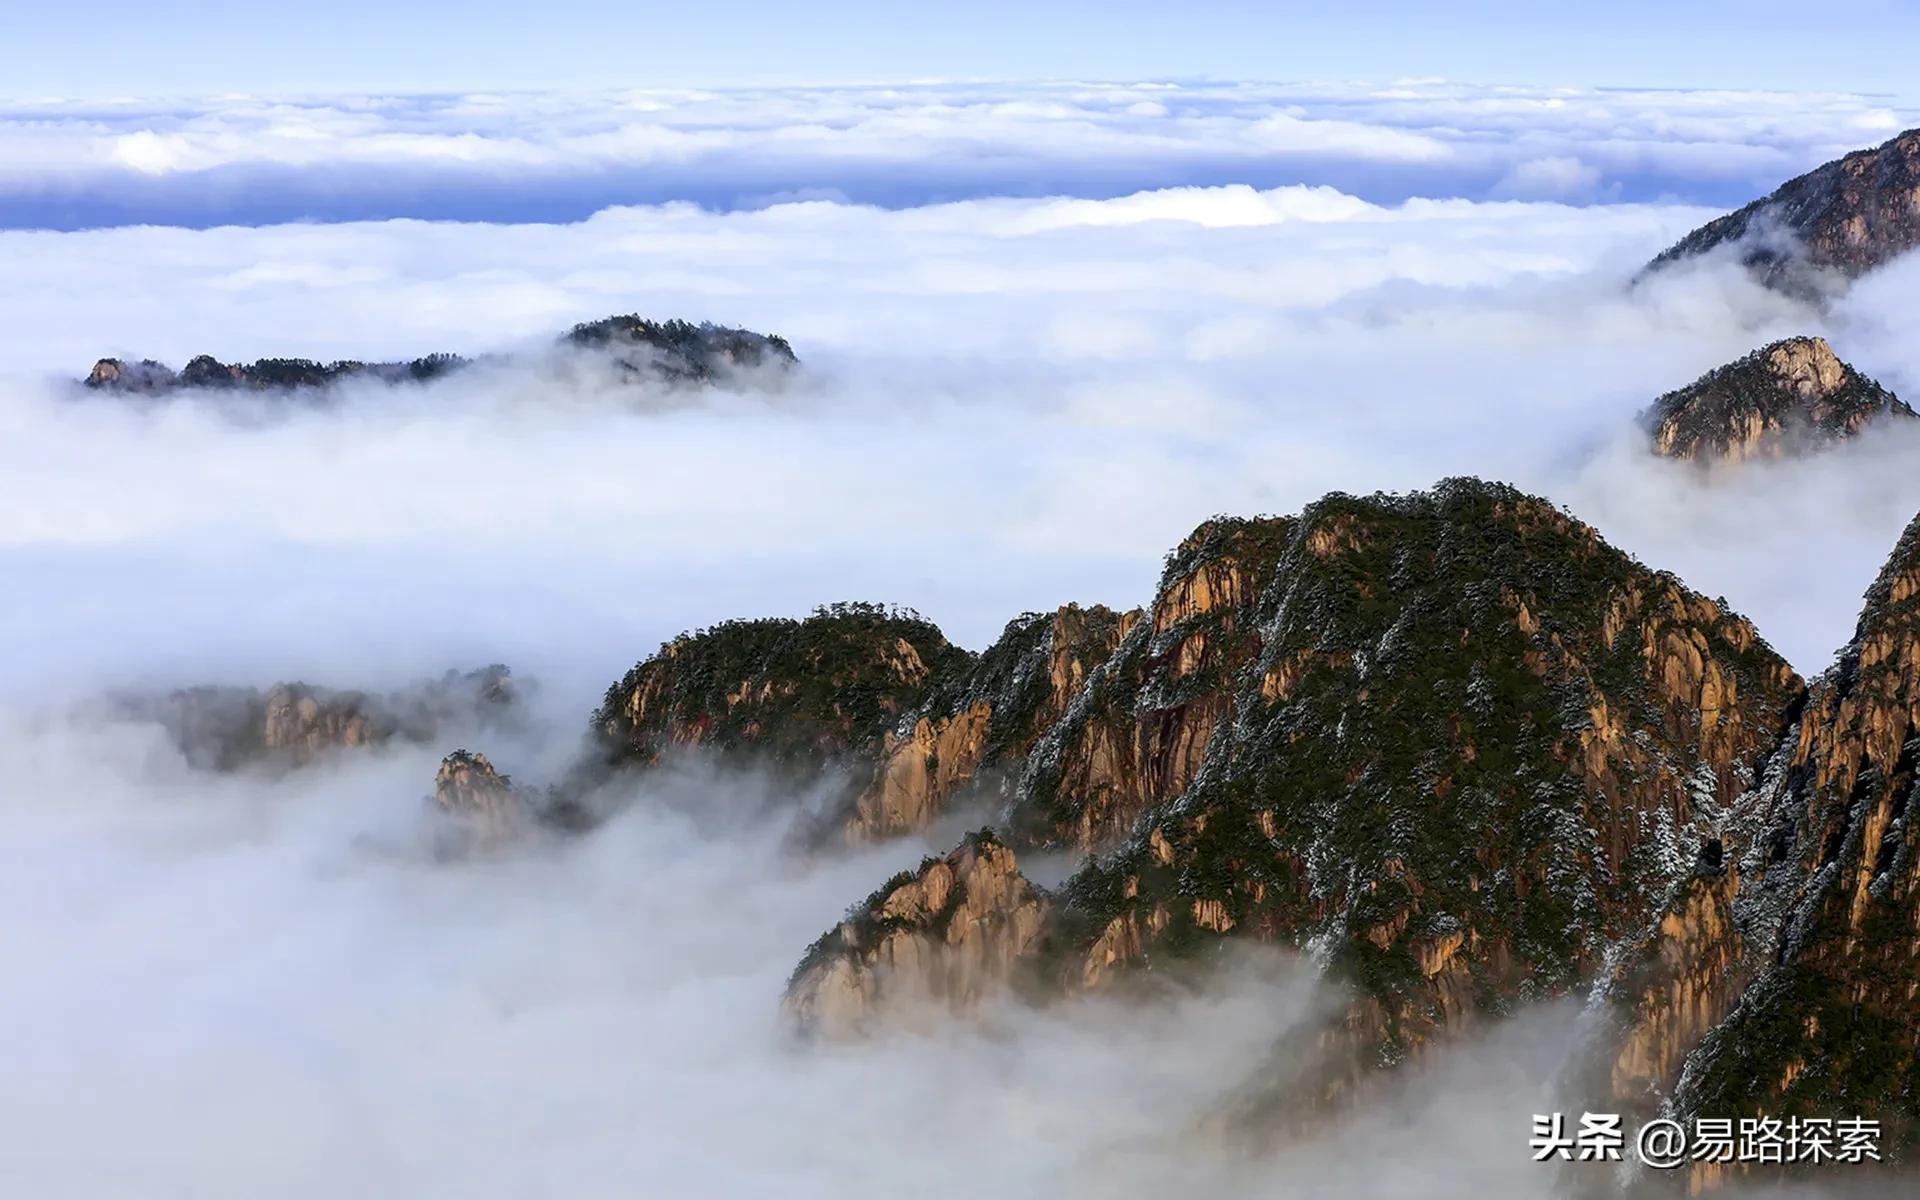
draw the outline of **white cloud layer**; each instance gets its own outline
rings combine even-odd
[[[1237,1162],[1193,1125],[1314,1001],[1312,981],[1283,955],[1251,956],[1204,992],[1142,1006],[1099,1000],[1041,1013],[998,1006],[976,1023],[939,1022],[862,1045],[807,1049],[789,1040],[774,1003],[798,948],[919,846],[893,846],[802,866],[781,853],[782,823],[761,820],[742,782],[692,777],[657,783],[594,838],[527,848],[494,862],[434,863],[414,794],[433,760],[426,752],[373,757],[275,783],[194,776],[127,731],[8,727],[0,732],[16,788],[0,797],[0,892],[16,934],[0,943],[8,1069],[0,1079],[0,1190],[54,1200],[377,1196],[466,1197],[669,1195],[736,1198],[1075,1193],[1147,1198],[1180,1184],[1201,1194],[1287,1197],[1304,1185],[1359,1196],[1469,1196],[1540,1181],[1511,1108],[1565,1055],[1570,1013],[1542,1013],[1507,1030],[1361,1127],[1269,1162]],[[1463,1142],[1512,1151],[1462,1157],[1445,1149]]]
[[[0,553],[26,573],[1,636],[26,690],[71,673],[75,654],[100,664],[196,658],[196,627],[222,648],[253,638],[280,672],[386,660],[397,674],[439,669],[447,656],[521,659],[548,651],[529,608],[597,635],[575,664],[583,688],[682,626],[862,595],[915,604],[976,647],[1015,612],[1072,600],[1135,604],[1149,595],[1159,555],[1211,512],[1290,511],[1328,491],[1419,487],[1456,472],[1507,479],[1566,503],[1616,541],[1744,609],[1804,669],[1818,669],[1848,632],[1860,592],[1920,496],[1883,442],[1709,486],[1627,449],[1633,416],[1654,396],[1777,335],[1825,331],[1843,355],[1898,390],[1920,389],[1920,362],[1891,319],[1913,276],[1900,264],[1825,317],[1762,292],[1730,270],[1710,269],[1627,290],[1631,269],[1706,213],[1688,208],[1417,200],[1382,208],[1327,189],[1226,187],[1146,193],[1108,201],[988,199],[893,211],[814,200],[722,215],[680,205],[612,210],[578,226],[492,226],[434,223],[1,234],[0,358],[14,369],[0,413]],[[737,323],[790,336],[808,367],[785,391],[685,399],[605,394],[538,373],[482,372],[423,388],[350,392],[340,408],[245,420],[195,399],[149,407],[75,397],[67,382],[100,355],[382,357],[536,344],[573,321],[624,310]],[[142,556],[139,589],[102,587],[130,554]],[[437,617],[451,596],[466,598],[460,622]],[[69,637],[42,638],[38,620],[68,624]]]
[[[1174,185],[1321,183],[1385,203],[1412,196],[1590,201],[1663,199],[1731,206],[1843,151],[1882,140],[1916,119],[1879,96],[1475,86],[1434,80],[1385,84],[1119,83],[1065,82],[1023,85],[942,83],[750,90],[317,98],[230,96],[188,102],[17,100],[0,111],[0,222],[12,227],[76,228],[130,223],[213,224],[406,216],[495,220],[574,220],[607,205],[685,200],[724,210],[799,196],[836,197],[893,207],[990,194],[1109,196]]]

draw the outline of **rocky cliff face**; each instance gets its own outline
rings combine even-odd
[[[1692,877],[1680,881],[1654,926],[1616,957],[1614,967],[1599,978],[1593,995],[1607,1004],[1594,1037],[1597,1060],[1581,1065],[1600,1074],[1577,1080],[1578,1091],[1595,1102],[1645,1117],[1659,1109],[1677,1080],[1685,1057],[1726,1016],[1754,975],[1751,954],[1732,912],[1741,877],[1714,845],[1724,846],[1728,832],[1723,826],[1697,859]]]
[[[1071,606],[1011,621],[998,641],[977,657],[953,647],[929,624],[872,606],[842,605],[803,621],[736,621],[669,644],[611,688],[593,722],[608,760],[623,767],[651,765],[673,746],[702,746],[736,760],[848,773],[851,792],[831,815],[835,829],[858,841],[924,829],[961,797],[993,805],[1020,841],[1031,846],[1097,848],[1122,835],[1152,802],[1182,793],[1199,769],[1214,731],[1238,703],[1233,680],[1260,645],[1251,609],[1296,524],[1289,519],[1217,519],[1202,525],[1170,555],[1150,611]]]
[[[1726,248],[1768,285],[1803,296],[1827,293],[1920,244],[1920,130],[1910,130],[1873,149],[1858,151],[1789,181],[1771,194],[1694,231],[1650,262],[1649,271]]]
[[[999,640],[965,670],[937,683],[930,697],[884,736],[879,764],[857,799],[848,830],[859,840],[925,829],[962,790],[990,786],[992,795],[1006,797],[1038,744],[1051,733],[1095,672],[1100,671],[1142,619],[1138,610],[1118,615],[1105,607],[1068,605],[1051,614],[1027,614],[1010,623]]]
[[[610,758],[624,766],[649,765],[674,746],[707,746],[732,758],[848,772],[852,790],[833,821],[852,840],[865,840],[925,829],[961,797],[993,806],[1025,845],[1090,849],[1113,841],[1153,801],[1183,792],[1200,765],[1213,731],[1236,703],[1231,680],[1260,644],[1247,615],[1293,525],[1288,519],[1216,519],[1205,524],[1170,555],[1152,609],[1118,613],[1098,605],[1022,615],[978,657],[952,647],[925,622],[892,618],[874,606],[843,605],[802,622],[736,622],[669,644],[610,689],[594,723]]]
[[[798,364],[790,345],[782,338],[735,328],[676,320],[657,322],[629,314],[578,325],[560,338],[555,349],[603,358],[621,379],[676,385],[714,384],[748,371],[783,370]],[[99,359],[83,382],[87,388],[131,395],[162,395],[185,389],[315,392],[348,380],[365,379],[388,383],[423,382],[471,367],[475,361],[453,354],[438,353],[407,361],[385,362],[336,361],[327,364],[301,358],[268,358],[249,363],[224,363],[208,355],[197,356],[179,371],[153,360],[129,362],[114,358]]]
[[[1191,767],[1148,773],[1140,818],[1123,844],[1066,883],[1047,921],[1048,970],[1059,988],[1098,986],[1121,970],[1195,956],[1225,937],[1249,937],[1307,947],[1358,995],[1337,1039],[1346,1072],[1393,1062],[1522,998],[1572,992],[1661,918],[1776,739],[1801,685],[1741,617],[1628,559],[1551,505],[1496,485],[1454,480],[1427,495],[1325,499],[1291,520],[1208,524],[1173,556],[1153,615],[1089,681],[1078,705],[1116,677],[1136,638],[1151,646],[1140,692],[1104,707],[1123,716],[1204,712],[1208,733]],[[1068,760],[1061,777],[1119,760],[1112,742],[1075,733],[1069,716],[1050,738]],[[1057,812],[1080,821],[1107,793],[1088,789]]]
[[[385,694],[325,689],[302,683],[280,683],[263,692],[245,688],[199,687],[157,696],[120,697],[111,705],[119,716],[161,724],[190,763],[206,769],[229,770],[250,766],[301,767],[334,750],[383,744],[396,739],[416,743],[429,741],[444,729],[457,724],[499,725],[518,717],[517,694],[507,667],[495,665],[480,670],[446,675]]]
[[[1148,805],[1183,793],[1199,770],[1216,729],[1231,715],[1240,698],[1234,680],[1262,645],[1252,611],[1296,525],[1284,518],[1216,518],[1200,526],[1169,555],[1148,617],[1131,625],[1112,657],[1093,672],[1037,747],[1009,808],[1008,825],[1028,844],[1094,849],[1125,833]]]
[[[967,1010],[1034,960],[1050,904],[1019,872],[1013,852],[988,831],[971,835],[949,855],[924,861],[917,871],[903,872],[883,886],[812,946],[789,982],[785,1008],[804,1032],[838,1037],[857,1032],[883,1010],[892,1018],[922,1014],[936,1016]]]
[[[1830,671],[1811,686],[1805,707],[1755,798],[1756,818],[1739,856],[1740,885],[1732,911],[1755,981],[1689,1058],[1674,1100],[1683,1115],[1879,1116],[1895,1146],[1911,1145],[1920,1132],[1920,878],[1910,826],[1920,749],[1920,519],[1915,519],[1869,592],[1855,637]]]
[[[1914,410],[1876,382],[1839,359],[1822,337],[1797,337],[1776,342],[1709,373],[1691,385],[1661,396],[1643,416],[1656,454],[1705,463],[1730,463],[1791,455],[1856,436],[1876,421],[1915,419]]]
[[[969,1005],[995,980],[1022,980],[1052,994],[1105,985],[1125,972],[1197,960],[1228,937],[1298,944],[1351,989],[1352,1003],[1324,1027],[1287,1038],[1237,1096],[1232,1116],[1269,1132],[1331,1109],[1369,1074],[1526,1000],[1587,991],[1594,1056],[1573,1086],[1597,1107],[1682,1116],[1873,1117],[1884,1123],[1883,1153],[1900,1162],[1920,1135],[1920,883],[1909,823],[1920,763],[1920,517],[1870,590],[1855,638],[1828,674],[1805,688],[1736,615],[1618,554],[1568,516],[1507,489],[1456,480],[1423,497],[1324,500],[1298,517],[1244,619],[1257,647],[1237,672],[1230,712],[1182,794],[1157,798],[1119,849],[1086,865],[1053,896],[998,877],[983,910],[1003,935],[968,956],[963,987],[951,988],[938,915],[951,905],[917,902],[938,859],[884,887],[817,944],[791,982],[786,1005],[809,1029],[854,1030],[901,997]],[[1723,1180],[1725,1169],[1703,1164],[1688,1179],[1696,1190]],[[996,843],[996,871],[1013,870],[1012,853]]]
[[[651,767],[676,748],[700,748],[734,764],[770,767],[808,782],[830,772],[843,776],[844,792],[827,810],[827,833],[865,841],[923,829],[948,809],[955,796],[972,788],[997,797],[1009,792],[1034,748],[1141,617],[1070,605],[1050,614],[1026,614],[1008,625],[1000,640],[977,657],[948,643],[936,628],[913,614],[873,605],[843,604],[820,610],[805,620],[735,621],[672,641],[612,686],[592,721],[601,771]],[[597,781],[596,771],[584,771],[568,786],[577,789]]]
[[[675,640],[612,686],[593,721],[599,770],[643,769],[684,745],[812,778],[838,770],[846,783],[836,829],[858,839],[924,828],[969,788],[995,799],[1000,825],[885,883],[811,947],[788,984],[785,1008],[803,1030],[842,1037],[880,1020],[969,1009],[997,987],[1054,997],[1209,960],[1233,938],[1301,949],[1349,999],[1324,1025],[1290,1033],[1234,1094],[1229,1119],[1267,1135],[1324,1116],[1376,1074],[1538,998],[1585,996],[1589,1043],[1563,1081],[1592,1108],[1640,1113],[1879,1116],[1899,1154],[1920,1123],[1920,886],[1907,827],[1920,754],[1920,518],[1870,592],[1857,637],[1836,668],[1808,688],[1737,613],[1620,553],[1566,512],[1503,485],[1453,479],[1424,494],[1326,497],[1295,517],[1209,520],[1170,554],[1152,605],[1129,613],[1073,607],[1018,618],[984,655],[968,655],[910,612],[841,604],[802,620],[735,622]],[[477,755],[450,756],[437,789],[448,811],[525,813],[529,805]],[[1848,387],[1846,368],[1809,346],[1747,363],[1789,388]],[[1022,877],[1014,854],[1029,847],[1101,850],[1051,893]]]
[[[536,810],[532,802],[513,787],[510,779],[498,773],[485,756],[462,749],[445,756],[435,778],[434,809],[453,822],[446,848],[457,851],[487,850],[508,843],[530,823]]]

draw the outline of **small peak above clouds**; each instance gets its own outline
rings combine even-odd
[[[660,322],[629,314],[578,324],[560,338],[549,354],[576,352],[602,359],[619,382],[698,386],[734,382],[762,369],[781,373],[799,362],[785,338],[731,327],[673,319]],[[436,353],[408,361],[372,363],[346,359],[325,363],[303,358],[263,358],[250,363],[224,363],[208,355],[195,356],[180,372],[152,359],[129,362],[113,357],[99,360],[82,382],[89,389],[132,395],[157,396],[185,390],[244,391],[283,394],[319,391],[343,382],[368,380],[388,384],[428,382],[483,362],[504,364],[527,356],[495,355],[476,360],[449,353]]]
[[[1913,421],[1916,411],[1884,387],[1836,357],[1825,337],[1801,336],[1776,341],[1658,398],[1641,419],[1648,426],[1655,454],[1702,463],[1737,463],[1748,459],[1797,455],[1859,435],[1878,421]]]

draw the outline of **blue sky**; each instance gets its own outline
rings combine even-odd
[[[1166,76],[1262,79],[1390,78],[1435,75],[1485,82],[1911,92],[1910,50],[1920,42],[1920,6],[1889,0],[1848,0],[1811,9],[1789,0],[1706,0],[1690,3],[1620,0],[1606,5],[1572,6],[1502,0],[1447,4],[1396,0],[1335,4],[1113,0],[1040,3],[899,4],[854,0],[799,5],[742,0],[723,6],[569,0],[468,0],[460,4],[349,0],[298,6],[207,0],[102,0],[79,6],[4,0],[0,90],[14,97],[150,95],[755,84],[945,77],[1129,79]]]

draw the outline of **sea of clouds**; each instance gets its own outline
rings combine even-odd
[[[0,1180],[41,1196],[536,1195],[1154,1194],[1183,1180],[1233,1194],[1530,1194],[1526,1120],[1571,1017],[1541,1012],[1361,1128],[1273,1164],[1235,1165],[1183,1133],[1312,999],[1288,963],[1252,960],[1211,991],[1143,1012],[1101,1001],[823,1051],[789,1045],[775,1007],[787,970],[845,906],[936,842],[792,860],[762,797],[695,776],[661,782],[593,837],[466,865],[432,862],[418,827],[440,747],[368,754],[283,779],[195,774],[149,729],[74,724],[64,707],[110,688],[285,680],[373,688],[492,660],[542,680],[534,735],[487,749],[525,780],[557,772],[604,686],[677,630],[852,598],[909,603],[975,649],[1021,610],[1148,601],[1163,553],[1211,513],[1291,512],[1328,491],[1420,488],[1453,473],[1502,478],[1564,504],[1615,543],[1736,606],[1803,672],[1822,670],[1849,635],[1861,594],[1920,501],[1919,444],[1892,431],[1818,458],[1712,476],[1647,457],[1633,418],[1653,397],[1775,337],[1814,332],[1895,391],[1920,395],[1920,349],[1904,331],[1920,264],[1896,263],[1823,312],[1765,293],[1724,262],[1629,285],[1639,264],[1726,203],[1890,130],[1895,114],[1859,98],[1510,92],[1415,83],[1383,89],[910,88],[601,99],[230,101],[196,107],[14,105],[1,172],[0,497],[0,910],[10,914],[0,948]],[[736,324],[789,337],[804,368],[783,384],[695,394],[624,388],[537,366],[483,368],[422,386],[350,386],[324,407],[189,395],[158,402],[84,393],[75,382],[98,356],[383,358],[538,347],[573,322],[624,311]],[[498,218],[541,189],[591,204],[580,165],[654,179],[664,202],[602,207],[570,223],[359,219],[388,187],[426,217],[491,169],[500,193],[469,213]],[[324,217],[318,224],[219,224],[256,212]],[[117,204],[146,223],[80,230]],[[1316,162],[1375,173],[1343,190]]]
[[[15,99],[0,105],[0,226],[68,229],[141,222],[192,225],[413,217],[496,221],[579,220],[608,205],[687,200],[718,209],[757,207],[802,196],[898,207],[993,195],[1110,197],[1167,186],[1323,184],[1381,203],[1415,196],[1621,202],[1672,198],[1731,207],[1810,167],[1911,125],[1911,113],[1883,97],[1831,94],[1468,85],[1434,78],[1380,84],[1193,81],[891,84],[748,90],[635,90],[616,93],[318,97],[237,95],[191,101]]]

